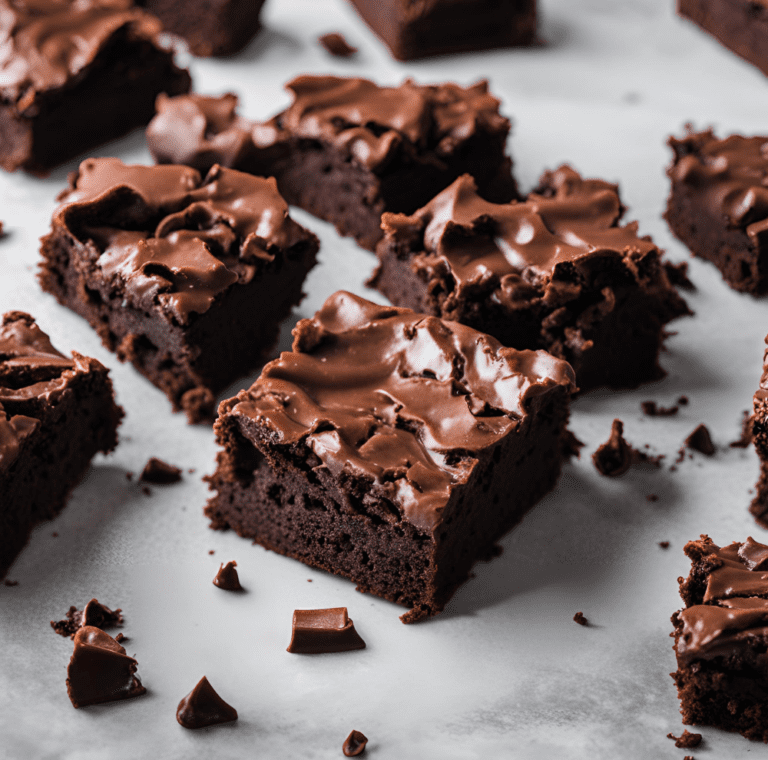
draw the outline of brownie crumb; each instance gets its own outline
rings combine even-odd
[[[311,582],[310,583],[314,581],[311,579],[307,579],[307,582]]]
[[[663,549],[668,549],[670,545],[670,541],[662,541],[658,543],[659,547]]]
[[[657,502],[659,498],[658,495],[654,494],[648,494],[646,497],[647,501],[652,502]]]
[[[233,591],[242,591],[243,589],[239,581],[238,573],[236,569],[237,564],[235,561],[226,562],[226,564],[222,563],[218,572],[213,580],[213,584],[224,590]]]
[[[114,637],[115,641],[121,644],[124,642],[129,640],[129,638],[122,633],[116,633],[118,634]]]
[[[688,278],[688,271],[689,267],[687,262],[682,262],[678,264],[674,264],[670,262],[664,262],[664,268],[668,278],[672,285],[683,290],[691,292],[696,291],[696,287],[692,281]]]
[[[687,396],[683,395],[677,400],[677,404],[680,406],[686,406],[689,404],[689,400]]]
[[[578,439],[572,431],[565,429],[563,436],[563,454],[565,458],[573,458],[580,459],[581,450],[585,445],[582,441]]]
[[[212,549],[208,551],[209,556],[210,555],[214,555],[215,554],[215,550]]]
[[[582,612],[577,612],[573,618],[574,622],[582,626],[588,626],[589,622]]]
[[[147,462],[140,476],[140,481],[158,485],[172,484],[180,481],[182,476],[182,470],[155,457],[151,457]]]
[[[8,587],[14,587],[20,584],[19,583],[18,581],[6,579],[5,581],[4,579],[4,585]]]
[[[752,443],[753,435],[753,418],[749,411],[744,410],[742,414],[741,430],[740,437],[736,440],[729,443],[730,448],[747,448]]]
[[[145,486],[141,488],[142,492],[145,496],[149,496],[153,495],[149,487]]]
[[[75,606],[71,606],[61,621],[50,621],[50,625],[57,634],[65,637],[74,638],[77,631],[86,626],[98,628],[102,630],[123,624],[122,608],[111,609],[100,603],[94,598],[87,603],[82,611],[78,610]]]
[[[133,479],[134,473],[131,471],[127,471],[125,474],[126,478],[128,481],[132,481]]]
[[[597,470],[603,475],[610,477],[616,477],[625,473],[632,464],[649,464],[656,467],[660,467],[665,455],[652,455],[634,448],[623,438],[623,421],[614,418],[609,439],[599,447],[592,455],[593,462]]]
[[[51,535],[54,538],[58,538],[59,536],[58,532],[52,532]]]
[[[196,472],[196,468],[190,468],[187,470],[188,474],[193,474]]]
[[[716,449],[712,441],[710,433],[708,429],[704,424],[700,424],[685,440],[685,446],[690,449],[697,451],[707,456],[711,456],[715,454]]]
[[[365,751],[368,740],[364,734],[354,729],[345,740],[342,749],[345,757],[356,757],[362,755]]]
[[[667,738],[674,740],[676,748],[696,748],[702,743],[702,735],[684,730],[682,735],[680,737],[676,737],[671,733],[667,734]]]
[[[679,411],[679,406],[675,405],[670,407],[664,407],[660,406],[654,401],[649,400],[641,402],[641,409],[646,416],[658,417],[675,416]]]
[[[341,33],[333,32],[318,37],[318,41],[329,54],[336,57],[346,58],[355,55],[358,51],[358,49],[350,45]]]

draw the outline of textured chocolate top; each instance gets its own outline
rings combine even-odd
[[[768,232],[768,137],[748,137],[733,135],[719,140],[711,130],[698,133],[689,132],[683,139],[670,138],[669,143],[675,154],[675,160],[667,172],[673,182],[685,184],[687,193],[696,199],[696,204],[715,218],[723,217],[730,226],[744,230],[754,242],[760,234]]]
[[[442,511],[456,485],[466,482],[475,464],[477,455],[517,429],[533,398],[559,387],[574,390],[574,375],[570,365],[542,351],[519,351],[503,347],[496,340],[463,325],[417,314],[407,309],[380,306],[343,291],[332,295],[313,319],[300,321],[294,331],[293,351],[268,364],[252,387],[222,405],[221,412],[254,420],[272,444],[305,444],[334,475],[344,471],[375,484],[375,491],[391,501],[406,519],[423,530],[432,530],[440,521]]]
[[[288,217],[288,206],[278,192],[274,181],[214,165],[204,180],[196,170],[185,166],[128,166],[116,158],[86,159],[72,179],[70,190],[60,198],[65,202],[54,214],[53,224],[62,226],[82,242],[92,241],[95,263],[111,286],[131,305],[146,310],[158,307],[179,324],[189,324],[193,314],[207,311],[219,295],[238,282],[249,282],[261,269],[294,244],[314,237]]]
[[[61,86],[88,66],[115,35],[120,32],[153,40],[161,28],[157,19],[134,7],[132,0],[0,0],[0,91],[6,100],[17,100],[20,111],[33,103],[36,92]]]
[[[699,540],[688,543],[685,548],[687,554],[699,562],[704,561],[709,569],[702,604],[693,605],[679,613],[683,625],[682,634],[677,645],[679,656],[686,660],[728,655],[757,637],[768,638],[768,550],[768,546],[749,538],[743,543],[736,542],[722,548],[713,543],[706,535]]]

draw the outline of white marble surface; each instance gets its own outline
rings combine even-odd
[[[60,348],[94,355],[112,368],[119,399],[127,411],[120,446],[111,457],[98,459],[60,518],[39,528],[9,574],[20,585],[0,588],[0,759],[125,760],[137,758],[336,758],[353,727],[370,736],[370,758],[513,758],[604,759],[682,758],[665,734],[682,731],[673,683],[669,616],[679,605],[676,577],[688,569],[681,546],[704,531],[719,542],[767,536],[746,513],[758,466],[753,451],[729,449],[757,381],[768,320],[768,304],[729,291],[714,268],[694,260],[691,275],[700,289],[688,299],[697,317],[681,321],[664,357],[668,379],[631,393],[594,393],[575,403],[572,428],[587,443],[587,457],[566,467],[558,486],[504,542],[504,556],[477,568],[477,577],[462,588],[441,617],[422,625],[402,626],[394,605],[355,592],[353,586],[209,528],[201,513],[207,494],[200,477],[212,470],[215,448],[211,432],[171,413],[163,395],[105,350],[87,324],[41,293],[34,278],[38,244],[72,163],[43,180],[0,175],[0,216],[9,235],[0,242],[0,310],[30,310]],[[487,75],[515,124],[510,144],[521,185],[529,188],[543,170],[566,160],[587,174],[619,181],[630,215],[678,261],[688,257],[661,220],[667,190],[665,137],[688,121],[722,130],[765,131],[766,79],[674,13],[671,0],[543,0],[542,46],[402,65],[395,63],[342,0],[268,0],[263,34],[244,53],[230,61],[192,61],[199,92],[237,91],[247,116],[268,116],[288,101],[281,85],[296,73],[312,72],[360,73],[390,83],[411,75],[424,82],[454,79],[466,83]],[[136,655],[148,695],[134,701],[74,711],[67,698],[63,680],[72,643],[53,634],[47,622],[93,597],[125,609],[128,650]],[[368,646],[365,651],[311,659],[285,653],[294,607],[347,606]],[[321,262],[306,282],[309,295],[294,317],[310,315],[339,286],[361,292],[374,258],[320,222],[299,211],[295,215],[322,238]],[[664,471],[636,470],[615,481],[598,476],[588,455],[605,438],[614,415],[624,419],[629,440],[668,455]],[[241,713],[237,724],[196,732],[184,731],[174,719],[177,702],[203,674]],[[124,474],[139,470],[151,454],[197,472],[147,498]],[[768,751],[737,736],[703,728],[705,743],[696,758],[758,758]],[[698,456],[670,474],[668,467],[683,439],[700,421],[710,426],[720,451],[711,461]],[[329,58],[316,43],[317,34],[341,29],[363,53],[349,63]],[[220,561],[237,559],[246,595],[227,595],[210,584]],[[650,398],[667,404],[684,392],[692,401],[675,419],[643,419],[638,402]],[[140,133],[98,151],[133,161],[150,161]],[[578,610],[595,624],[583,629],[571,620]]]

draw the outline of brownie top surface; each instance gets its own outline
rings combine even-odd
[[[0,33],[3,43],[0,47],[0,92],[7,100],[19,100],[18,107],[22,110],[33,101],[36,92],[60,87],[88,66],[116,33],[126,29],[135,36],[153,39],[161,28],[157,19],[136,8],[131,0],[0,0]]]
[[[518,428],[534,398],[558,388],[574,390],[574,375],[570,365],[542,351],[519,351],[501,346],[495,339],[459,324],[421,315],[406,309],[377,305],[345,291],[332,295],[314,318],[300,321],[294,331],[293,351],[268,364],[252,387],[224,404],[221,409],[256,422],[266,446],[306,445],[335,477],[342,473],[370,481],[419,529],[433,530],[454,486],[466,482],[480,452],[494,446]]]
[[[752,238],[768,230],[768,136],[747,137],[735,134],[720,140],[711,130],[698,133],[689,132],[683,139],[670,138],[669,143],[675,155],[668,173],[674,184],[680,184],[694,198],[702,213],[714,218],[722,218],[728,226],[742,229]]]
[[[148,166],[126,165],[116,158],[87,159],[80,166],[53,217],[54,228],[62,228],[82,242],[95,245],[95,264],[114,290],[136,308],[157,308],[181,325],[189,324],[192,315],[207,312],[219,295],[237,283],[250,283],[262,270],[292,246],[303,241],[316,241],[313,235],[290,219],[287,204],[279,193],[274,179],[265,179],[215,165],[205,177],[190,167],[174,165]]]

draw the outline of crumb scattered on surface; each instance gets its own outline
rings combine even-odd
[[[588,626],[589,623],[587,618],[584,616],[583,612],[577,612],[573,618],[574,622],[575,622],[582,626]]]
[[[753,422],[751,413],[745,410],[742,414],[741,430],[740,437],[736,440],[729,443],[730,448],[747,448],[752,443],[753,433]]]
[[[652,502],[657,502],[659,498],[658,495],[654,494],[648,494],[646,497],[647,501]]]
[[[641,409],[646,416],[658,417],[675,416],[679,411],[679,406],[675,405],[670,407],[659,406],[655,401],[649,400],[641,402]]]
[[[687,396],[683,395],[684,396],[680,396],[676,403],[680,406],[685,406],[689,404],[689,400]]]
[[[682,262],[678,264],[674,264],[670,262],[664,262],[664,268],[669,280],[674,286],[687,291],[695,291],[696,287],[692,281],[688,278],[688,271],[689,267],[687,262]]]
[[[687,748],[686,749],[698,747],[702,741],[702,735],[684,730],[682,735],[680,737],[676,737],[671,733],[667,734],[667,738],[674,740],[675,744],[675,747],[680,748]]]
[[[193,474],[196,472],[196,468],[190,468],[187,470],[188,474]]]
[[[310,583],[314,581],[311,579],[307,579],[307,582],[311,582]]]
[[[663,549],[668,549],[670,545],[670,541],[662,541],[658,543],[659,547]]]
[[[711,456],[715,454],[716,450],[711,438],[710,432],[704,424],[700,424],[685,440],[685,446],[689,449],[699,452],[707,456]]]
[[[149,487],[145,486],[141,488],[142,492],[145,496],[151,496],[152,493]]]
[[[340,57],[344,58],[349,57],[357,53],[358,49],[350,45],[342,34],[337,32],[333,32],[319,36],[318,41],[328,53],[336,57]]]
[[[132,481],[134,474],[132,471],[128,471],[125,475],[126,475],[126,479],[129,481]]]
[[[115,626],[122,625],[123,621],[122,611],[119,607],[113,610],[100,603],[95,599],[91,599],[81,612],[74,605],[70,607],[61,621],[50,621],[50,625],[57,634],[66,637],[73,638],[79,629],[84,626],[93,626],[103,630]]]
[[[182,477],[182,470],[179,468],[155,457],[151,457],[146,464],[139,478],[141,482],[149,483],[159,485],[163,485],[175,483],[180,481]]]
[[[212,549],[208,551],[209,556],[210,555],[214,555],[215,554],[215,550]]]
[[[4,581],[4,585],[8,587],[14,587],[20,584],[18,583],[20,582],[13,580],[7,579],[5,580]]]
[[[119,643],[124,643],[122,642],[128,641],[128,637],[126,636],[122,633],[118,633],[115,637],[115,641]]]

